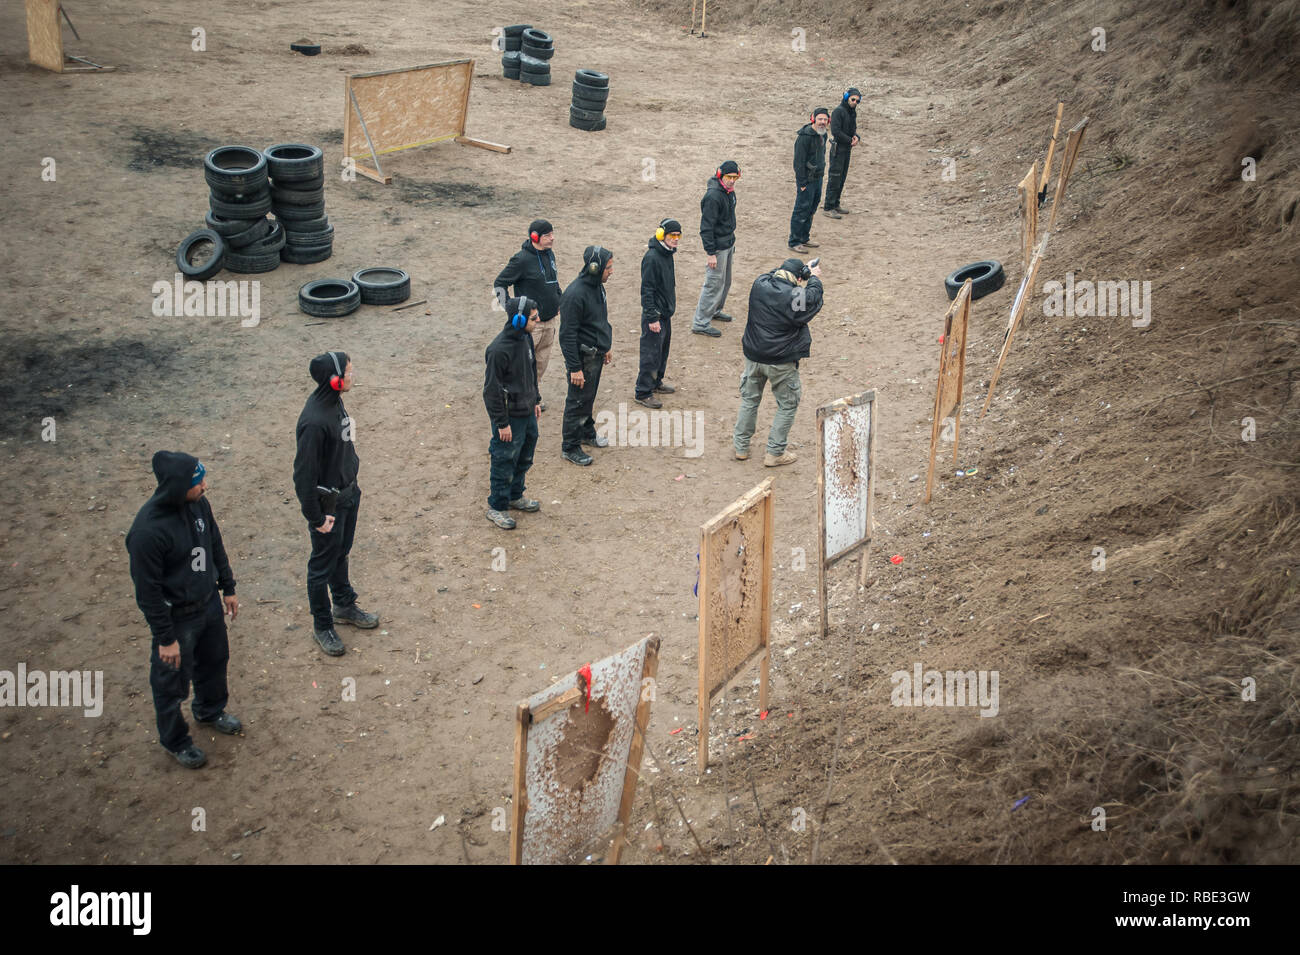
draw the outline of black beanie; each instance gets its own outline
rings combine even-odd
[[[812,116],[815,119],[819,115],[825,115],[829,116],[829,110],[823,107],[818,107],[813,111]]]
[[[738,165],[735,161],[729,160],[721,164],[718,175],[720,176],[732,174],[739,176],[741,172]]]
[[[660,224],[660,229],[661,227],[666,235],[675,232],[681,233],[682,229],[681,223],[674,219],[665,219]]]
[[[796,278],[800,278],[805,265],[800,259],[794,258],[788,258],[781,264],[780,269],[787,271],[794,275]]]
[[[530,240],[533,233],[535,233],[540,237],[554,231],[550,222],[544,219],[536,219],[531,222],[529,228],[529,232]]]

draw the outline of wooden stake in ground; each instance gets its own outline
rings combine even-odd
[[[1014,334],[1030,296],[1030,290],[1035,283],[1038,270],[1050,236],[1050,231],[1044,232],[1015,298],[1000,354],[990,382],[987,396],[980,415],[982,419],[987,413],[995,387],[1004,363],[1009,352]]]
[[[633,736],[629,753],[618,817],[618,829],[608,862],[618,864],[625,841],[635,797],[636,786],[639,778],[646,732],[648,727],[657,671],[657,655],[659,643],[657,638],[647,644],[640,683],[641,693],[635,716]]]
[[[1038,193],[1035,187],[1037,182],[1037,162],[1035,162],[1017,187],[1021,202],[1021,234],[1022,268],[1027,271],[1036,241],[1038,222]]]
[[[1053,231],[1056,219],[1064,199],[1069,177],[1072,171],[1088,121],[1087,116],[1069,130],[1060,171],[1047,231]]]
[[[1038,204],[1045,199],[1047,186],[1050,174],[1054,152],[1057,144],[1059,131],[1062,120],[1064,103],[1062,101],[1058,103],[1054,127],[1049,145],[1041,179],[1036,190]]]
[[[968,277],[945,316],[940,361],[933,416],[929,461],[927,471],[924,502],[928,504],[931,498],[938,443],[941,436],[941,423],[954,410],[953,463],[956,464],[958,449],[958,432],[964,381],[965,346],[970,315],[972,281]]]

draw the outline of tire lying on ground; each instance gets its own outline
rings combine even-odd
[[[238,251],[266,237],[271,231],[272,221],[264,217],[256,220],[246,221],[247,228],[239,232],[230,234],[225,237],[227,247],[234,251]]]
[[[1000,262],[995,260],[985,260],[961,267],[950,274],[945,280],[946,296],[951,300],[955,299],[967,278],[972,279],[971,299],[975,300],[992,293],[1001,288],[1005,282],[1005,273]]]
[[[271,212],[272,206],[271,195],[269,188],[240,200],[224,198],[214,193],[210,194],[210,207],[212,212],[223,219],[232,220],[239,219],[250,220],[260,218]]]
[[[576,128],[591,128],[599,121],[604,118],[602,111],[590,111],[571,106],[570,109],[570,119],[579,121],[590,125],[586,127],[580,126]]]
[[[606,117],[601,115],[599,119],[595,121],[586,121],[574,118],[572,108],[569,122],[569,126],[586,131],[600,131],[606,129]]]
[[[304,313],[316,317],[341,317],[349,314],[357,309],[361,303],[361,292],[355,282],[342,279],[323,279],[310,282],[301,287],[299,294],[299,306]]]
[[[224,238],[212,229],[201,229],[193,232],[182,241],[176,253],[176,262],[179,270],[187,277],[199,281],[205,281],[218,273],[223,266],[223,259],[226,249]],[[205,244],[211,245],[212,251],[208,257],[195,262],[193,258],[195,252],[201,250]]]
[[[285,204],[275,207],[276,218],[285,222],[302,221],[311,221],[325,216],[325,202],[321,201],[308,205],[299,205]]]
[[[277,268],[281,259],[281,250],[245,255],[227,250],[223,257],[223,264],[229,271],[239,273],[262,273],[271,271]]]
[[[332,243],[315,246],[297,246],[286,244],[279,254],[281,261],[292,264],[309,264],[324,261],[332,256]]]
[[[209,210],[205,215],[205,226],[224,238],[235,235],[248,229],[256,220],[238,219],[227,219],[217,215]]]
[[[332,244],[334,232],[334,225],[328,224],[312,231],[298,230],[299,223],[288,222],[285,231],[287,242],[295,247],[309,247]],[[294,226],[293,230],[287,227]]]
[[[530,38],[530,34],[539,34],[543,36],[549,36],[542,31],[530,30],[523,35],[521,46],[521,53],[542,60],[549,61],[554,55],[553,42],[539,42]]]
[[[514,79],[518,79],[520,71],[519,52],[507,52],[503,56],[501,61],[505,78]]]
[[[578,69],[575,74],[575,84],[599,89],[608,87],[609,83],[609,78],[607,74],[597,71],[586,69]]]
[[[257,256],[266,253],[279,253],[286,243],[286,233],[279,221],[271,222],[271,227],[267,234],[248,245],[237,250],[238,254],[250,256]]]
[[[378,267],[358,270],[353,276],[353,281],[360,290],[362,302],[366,304],[385,305],[401,303],[410,296],[410,279],[408,274],[399,268]]]
[[[230,145],[211,150],[204,158],[204,171],[205,179],[210,187],[225,194],[244,194],[256,192],[266,184],[268,174],[267,161],[261,152],[246,146]]]
[[[273,206],[278,207],[285,205],[301,206],[312,205],[324,202],[324,183],[312,184],[305,184],[301,189],[296,182],[292,187],[283,187],[276,184],[271,187],[271,198]]]
[[[582,87],[575,83],[573,87],[572,104],[577,107],[591,111],[603,112],[607,106],[608,90],[597,90],[587,87]],[[594,93],[605,94],[598,96],[587,95]]]
[[[282,187],[287,183],[323,181],[324,171],[322,149],[308,144],[286,143],[271,146],[262,151],[267,162],[268,174],[275,184]]]

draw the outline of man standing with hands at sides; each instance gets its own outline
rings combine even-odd
[[[506,308],[510,318],[485,351],[486,370],[483,397],[493,430],[490,446],[490,489],[487,518],[503,530],[515,529],[516,521],[505,512],[509,509],[531,512],[540,510],[540,502],[524,498],[525,476],[533,462],[538,435],[537,421],[541,413],[537,384],[533,335],[540,321],[538,305],[526,297],[507,300]]]
[[[583,444],[607,448],[609,440],[597,435],[592,412],[603,366],[612,362],[612,328],[609,323],[604,285],[613,271],[613,253],[601,246],[587,246],[583,256],[584,266],[578,277],[568,285],[560,300],[561,325],[558,338],[568,374],[569,383],[562,427],[562,454],[565,459],[580,466],[589,466],[594,459],[581,448]]]
[[[841,102],[832,113],[830,125],[831,145],[824,211],[827,216],[837,219],[850,213],[840,207],[840,197],[849,166],[852,148],[858,144],[856,109],[861,99],[861,93],[855,88],[850,88],[844,94]]]
[[[356,479],[360,465],[354,443],[354,423],[343,406],[342,395],[351,389],[353,381],[353,363],[345,352],[333,351],[313,357],[308,368],[317,388],[308,399],[296,426],[297,451],[293,469],[293,480],[303,515],[309,524],[312,551],[307,570],[308,599],[314,622],[314,637],[326,655],[341,656],[346,650],[334,627],[336,621],[368,629],[378,626],[378,615],[360,610],[348,574],[348,559],[356,529],[360,492]]]
[[[796,200],[791,219],[788,245],[791,250],[802,255],[819,244],[810,240],[812,219],[821,197],[825,169],[826,131],[829,124],[829,110],[819,107],[811,115],[810,122],[802,127],[797,134],[794,152],[794,167],[797,189]]]
[[[770,383],[777,407],[768,436],[764,466],[773,467],[794,463],[797,456],[787,449],[788,435],[801,397],[801,384],[798,369],[799,360],[810,355],[811,337],[808,324],[823,305],[823,293],[819,266],[810,268],[797,258],[784,260],[779,268],[756,279],[751,289],[747,322],[742,341],[745,363],[741,381],[741,402],[733,437],[736,460],[747,460],[750,455],[749,447],[765,385]]]
[[[184,766],[195,770],[206,762],[206,755],[195,746],[180,708],[194,683],[193,715],[197,721],[230,736],[243,729],[238,718],[226,712],[229,647],[223,611],[234,620],[238,611],[235,583],[211,505],[203,496],[207,488],[204,465],[188,454],[160,451],[153,456],[152,467],[158,482],[156,492],[139,511],[125,539],[137,600],[153,635],[150,673],[160,744]]]
[[[550,222],[539,218],[530,223],[528,237],[493,282],[496,299],[505,307],[508,296],[525,296],[534,302],[539,311],[540,323],[532,335],[537,367],[537,382],[540,394],[540,383],[548,366],[552,346],[556,336],[556,321],[562,290],[559,283],[553,247],[554,231]],[[546,405],[542,401],[541,408],[545,411]]]
[[[730,160],[723,163],[708,182],[705,194],[701,201],[701,220],[700,233],[707,260],[705,277],[692,326],[692,332],[717,338],[721,336],[721,331],[712,325],[712,321],[731,322],[734,317],[722,311],[731,284],[735,239],[735,186],[740,176],[738,164]]]
[[[651,239],[641,264],[641,301],[642,309],[639,374],[635,386],[636,403],[655,409],[662,408],[662,402],[655,397],[655,393],[672,394],[676,388],[663,384],[671,338],[671,319],[676,306],[674,256],[681,237],[681,225],[676,219],[663,219]]]

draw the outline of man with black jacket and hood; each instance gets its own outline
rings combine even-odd
[[[791,251],[802,254],[819,245],[810,238],[812,219],[821,197],[823,183],[829,111],[822,106],[814,110],[808,123],[798,131],[794,152],[794,169],[797,187],[796,200],[791,219],[788,245]]]
[[[560,308],[561,325],[558,338],[568,374],[569,384],[562,426],[562,454],[565,459],[580,466],[589,466],[594,459],[581,448],[584,444],[607,448],[609,440],[597,435],[592,412],[603,367],[612,361],[612,328],[609,322],[604,286],[613,271],[613,252],[601,246],[587,246],[583,255],[583,268],[578,277],[570,283],[561,297]]]
[[[530,298],[539,310],[541,325],[531,334],[536,358],[538,388],[547,368],[552,346],[556,336],[556,317],[562,292],[558,278],[555,256],[553,252],[554,230],[550,222],[539,218],[530,223],[528,237],[494,281],[494,293],[504,308],[510,295]]]
[[[798,258],[784,260],[779,268],[758,277],[751,288],[747,323],[742,340],[745,364],[741,382],[741,402],[733,437],[736,460],[746,460],[750,455],[749,447],[765,385],[770,383],[777,407],[768,436],[764,466],[775,467],[793,463],[798,456],[787,450],[788,435],[801,397],[801,383],[798,370],[799,360],[810,355],[811,337],[808,324],[823,305],[823,289],[820,279],[820,267],[809,268]]]
[[[836,107],[831,116],[830,131],[831,138],[829,163],[824,210],[827,216],[837,219],[850,213],[840,207],[840,196],[847,174],[852,150],[858,143],[856,110],[861,98],[859,90],[851,87],[843,95],[841,104]]]
[[[483,398],[493,429],[490,445],[490,489],[487,518],[503,530],[515,529],[516,521],[505,512],[509,509],[531,512],[540,510],[540,502],[524,498],[525,476],[533,462],[538,435],[537,421],[541,412],[533,337],[541,320],[537,303],[525,297],[507,300],[506,309],[511,318],[485,350],[486,371]]]
[[[191,709],[196,721],[231,736],[243,727],[236,717],[226,712],[229,648],[224,613],[234,619],[238,611],[235,582],[206,491],[205,468],[196,458],[182,453],[159,451],[153,456],[152,467],[158,482],[156,492],[139,511],[125,539],[137,602],[152,632],[150,679],[161,745],[185,767],[195,769],[206,763],[206,756],[194,743],[180,708],[193,682],[194,698]]]
[[[642,307],[639,374],[635,386],[635,401],[647,407],[658,409],[663,404],[654,393],[672,394],[676,388],[663,382],[671,339],[671,319],[676,306],[674,256],[681,238],[681,225],[676,219],[663,219],[651,239],[641,264],[641,303]]]
[[[296,425],[296,452],[292,476],[303,516],[307,520],[312,549],[307,569],[308,600],[314,621],[314,638],[327,655],[342,656],[346,650],[333,625],[344,622],[367,630],[378,626],[378,615],[360,610],[348,573],[348,558],[355,535],[360,492],[356,479],[360,465],[354,443],[354,423],[343,406],[342,394],[352,389],[353,365],[346,352],[332,351],[313,357],[308,370],[318,387],[308,399]]]
[[[705,276],[692,325],[692,332],[717,338],[722,332],[713,325],[712,321],[731,322],[734,317],[722,311],[731,285],[734,254],[736,221],[735,210],[736,202],[735,187],[740,175],[738,164],[730,160],[721,164],[707,184],[705,194],[701,201],[701,216],[700,235],[707,258]]]

